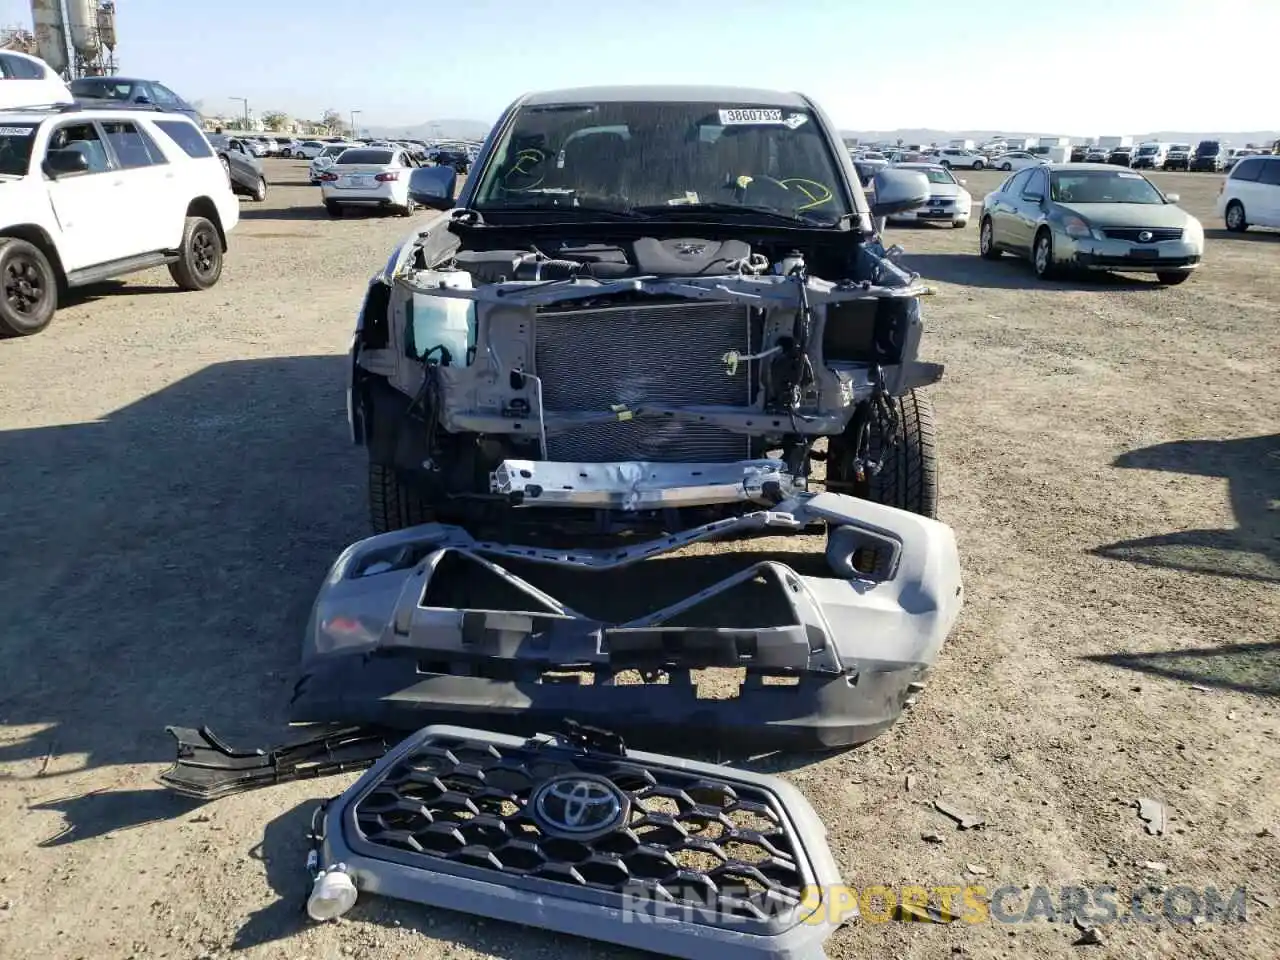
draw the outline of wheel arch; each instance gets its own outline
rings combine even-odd
[[[0,229],[0,238],[21,239],[37,247],[46,256],[54,270],[60,287],[65,286],[66,274],[55,243],[49,233],[41,226],[29,223],[6,226]]]
[[[194,216],[203,217],[211,221],[217,231],[224,254],[228,249],[227,238],[217,206],[211,198],[206,196],[201,196],[191,200],[187,207],[186,216],[190,217]]]

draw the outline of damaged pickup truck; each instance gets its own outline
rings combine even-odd
[[[870,209],[839,137],[823,112],[801,95],[736,89],[622,87],[525,96],[500,119],[456,201],[456,172],[444,166],[413,171],[412,199],[450,212],[407,240],[368,287],[353,341],[348,409],[353,439],[368,449],[373,536],[347,547],[332,567],[314,604],[289,718],[312,727],[301,741],[269,751],[235,751],[207,730],[173,728],[179,760],[161,779],[174,791],[206,799],[272,782],[371,766],[364,776],[315,812],[308,911],[318,921],[343,915],[365,891],[694,959],[823,960],[825,939],[847,916],[835,895],[840,875],[815,811],[795,788],[777,778],[688,758],[691,752],[831,748],[866,741],[893,723],[937,656],[962,607],[955,536],[938,519],[932,416],[924,388],[940,378],[941,366],[918,361],[921,286],[880,246],[875,220],[920,205],[929,189],[921,173],[882,171]],[[630,750],[631,742],[676,744],[668,755]],[[710,541],[753,540],[728,554],[707,551]],[[705,688],[696,673],[737,673]]]
[[[841,139],[821,109],[799,94],[730,88],[623,86],[526,95],[501,117],[456,200],[454,170],[430,167],[413,172],[415,201],[449,211],[405,242],[368,286],[353,340],[348,408],[353,440],[368,449],[370,509],[377,536],[352,546],[336,563],[316,602],[291,713],[294,722],[343,722],[415,729],[429,722],[466,722],[526,734],[568,717],[646,740],[700,728],[709,742],[825,748],[868,740],[893,722],[952,627],[960,605],[959,568],[952,531],[936,520],[937,482],[931,406],[922,388],[940,379],[942,367],[919,360],[921,287],[880,245],[873,219],[920,205],[929,189],[919,173],[885,170],[869,208]],[[756,553],[672,558],[679,548],[715,539],[825,530],[826,552],[785,564]],[[746,672],[728,696],[709,698],[690,681],[690,670],[727,667]],[[624,546],[585,547],[595,535],[629,535]],[[664,602],[659,587],[674,583],[684,594]]]

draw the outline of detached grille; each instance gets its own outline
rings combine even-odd
[[[749,310],[740,304],[684,301],[675,303],[574,310],[540,311],[537,316],[535,371],[542,380],[544,405],[548,413],[581,412],[607,413],[618,404],[633,409],[647,404],[748,406],[757,365],[743,363],[733,377],[727,376],[721,357],[733,349],[744,355],[754,351]],[[548,437],[548,454],[553,461],[598,462],[625,460],[733,462],[750,456],[747,438],[715,427],[642,417],[580,427]]]
[[[1182,228],[1154,228],[1138,227],[1134,228],[1108,228],[1103,231],[1108,238],[1133,242],[1156,242],[1178,240],[1182,238],[1183,232]],[[1144,239],[1139,236],[1145,233],[1150,233],[1150,237]]]
[[[497,872],[518,885],[523,877],[605,895],[643,897],[709,911],[726,920],[763,923],[802,902],[807,880],[799,858],[800,845],[771,794],[753,785],[708,778],[617,757],[533,746],[500,747],[478,739],[435,739],[402,760],[354,806],[355,821],[364,841],[389,850],[389,857],[434,860],[440,870],[442,861]],[[552,837],[541,829],[530,808],[530,797],[541,783],[566,774],[605,777],[627,797],[630,809],[622,826],[593,840]]]

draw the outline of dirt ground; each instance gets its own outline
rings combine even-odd
[[[829,758],[785,757],[757,765],[789,776],[818,807],[848,884],[1013,887],[1016,912],[1036,887],[1115,885],[1122,904],[1136,886],[1247,888],[1247,923],[1117,923],[1101,929],[1102,947],[1072,947],[1080,932],[1064,922],[939,924],[853,921],[828,942],[831,957],[1276,957],[1280,950],[1280,233],[1227,236],[1211,213],[1219,176],[1168,174],[1158,176],[1209,229],[1206,265],[1187,285],[1164,290],[1141,278],[1035,283],[1026,264],[979,260],[976,228],[891,230],[938,292],[927,304],[926,358],[948,364],[935,395],[943,448],[943,517],[959,532],[968,603],[930,684],[898,726],[866,747]],[[207,723],[233,741],[253,746],[279,736],[306,612],[327,566],[344,545],[367,534],[362,452],[346,442],[343,357],[362,286],[409,224],[400,218],[326,218],[300,164],[271,160],[268,203],[245,205],[221,285],[208,293],[178,293],[160,270],[81,294],[42,336],[0,344],[0,607],[7,625],[0,634],[0,957],[54,959],[147,957],[607,958],[621,950],[369,897],[343,922],[318,928],[305,920],[304,829],[315,799],[337,793],[352,777],[265,789],[196,809],[153,785],[172,753],[164,725]],[[1147,834],[1133,804],[1140,796],[1164,801],[1170,819],[1164,836]],[[931,807],[942,797],[987,821],[963,832]],[[984,172],[966,177],[977,200],[1000,179]]]

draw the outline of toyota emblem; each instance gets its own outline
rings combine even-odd
[[[628,797],[608,779],[584,774],[571,774],[557,777],[542,783],[530,798],[533,816],[538,825],[553,836],[579,840],[590,840],[614,831],[626,824],[630,814],[630,803]]]
[[[1138,234],[1138,240],[1141,242],[1150,242],[1153,238],[1152,232],[1148,231],[1143,231]]]

